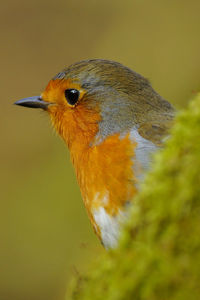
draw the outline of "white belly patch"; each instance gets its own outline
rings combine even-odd
[[[127,212],[123,212],[119,210],[118,214],[114,216],[109,215],[106,211],[104,207],[101,207],[93,211],[93,215],[94,219],[100,230],[101,234],[102,242],[106,249],[113,248],[117,247],[119,237],[121,230],[122,224],[127,217]]]

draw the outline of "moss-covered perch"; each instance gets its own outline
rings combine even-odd
[[[178,115],[176,123],[171,132],[171,137],[166,143],[166,147],[161,152],[156,154],[154,168],[148,176],[133,208],[132,214],[128,225],[125,229],[119,247],[114,251],[106,252],[104,256],[100,257],[86,277],[77,279],[71,298],[78,300],[135,300],[195,300],[200,299],[200,93],[190,104],[188,109]]]

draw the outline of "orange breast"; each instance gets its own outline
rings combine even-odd
[[[93,215],[93,211],[98,210],[98,208],[103,207],[109,215],[114,216],[118,214],[119,210],[123,210],[126,202],[132,200],[137,191],[135,186],[136,180],[133,173],[133,163],[131,158],[134,156],[134,149],[136,145],[132,144],[128,135],[122,139],[116,134],[107,138],[99,145],[90,147],[84,150],[86,151],[80,154],[71,152],[72,159],[75,167],[78,180],[85,205],[92,223],[99,236],[100,233],[94,221]]]
[[[68,145],[70,152],[72,161],[74,165],[78,181],[86,209],[97,234],[100,236],[100,231],[94,220],[93,211],[103,207],[108,214],[112,216],[117,215],[118,211],[123,209],[126,202],[131,200],[137,191],[135,186],[136,180],[133,173],[133,163],[134,151],[137,144],[130,141],[129,134],[122,138],[117,134],[108,137],[102,142],[96,145],[92,145],[98,130],[98,122],[100,118],[98,111],[93,113],[80,103],[74,110],[70,109],[65,110],[61,107],[55,106],[51,106],[50,114],[53,122],[56,128]]]

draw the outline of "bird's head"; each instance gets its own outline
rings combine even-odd
[[[111,135],[125,133],[131,128],[142,120],[145,114],[152,110],[153,105],[158,96],[149,83],[145,78],[120,64],[115,62],[97,59],[95,60],[88,60],[77,63],[70,66],[59,73],[49,82],[46,88],[40,96],[27,98],[17,101],[16,104],[29,107],[37,108],[41,108],[47,111],[50,115],[52,122],[59,133],[67,143],[69,147],[75,142],[86,144],[98,143],[100,141]],[[155,103],[159,109],[159,105]]]

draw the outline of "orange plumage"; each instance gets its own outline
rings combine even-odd
[[[173,109],[171,105],[154,91],[146,79],[140,75],[117,63],[103,60],[90,60],[75,64],[66,69],[51,80],[40,97],[34,97],[21,100],[16,103],[23,106],[44,108],[49,114],[53,124],[66,143],[70,151],[71,159],[75,168],[77,178],[88,214],[95,231],[104,244],[106,248],[114,247],[117,243],[122,221],[126,219],[129,209],[129,204],[133,199],[138,190],[144,171],[148,168],[151,154],[161,142],[171,124],[173,117]]]

